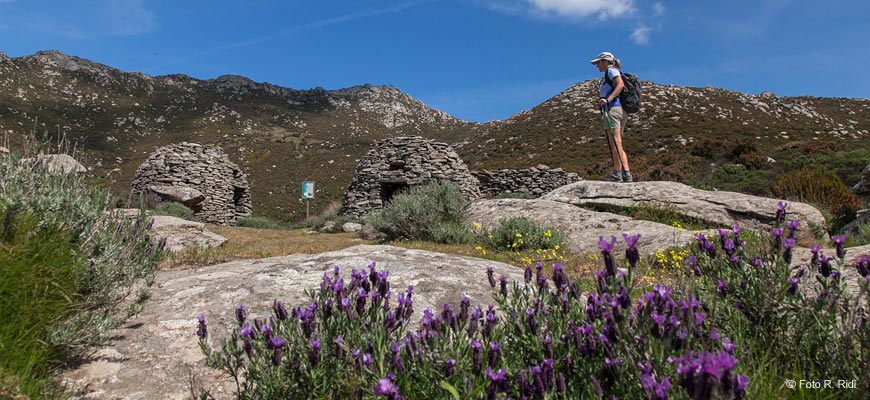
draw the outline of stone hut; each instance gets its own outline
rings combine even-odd
[[[552,169],[545,165],[524,169],[505,169],[497,171],[475,171],[471,173],[479,180],[482,195],[492,197],[502,193],[527,193],[531,198],[536,198],[559,187],[582,180],[577,174],[564,171],[560,168]]]
[[[458,185],[461,192],[470,199],[481,197],[477,180],[450,145],[429,140],[418,136],[412,137],[396,137],[374,143],[365,156],[361,159],[352,181],[347,190],[340,213],[344,215],[360,217],[383,207],[397,192],[415,186],[424,185],[432,181],[450,181]]]
[[[132,185],[132,193],[147,196],[157,196],[163,201],[173,201],[182,203],[191,208],[199,219],[206,222],[224,225],[235,225],[239,217],[250,216],[252,209],[250,190],[245,174],[235,163],[231,162],[221,148],[215,145],[205,145],[183,142],[162,147],[156,150],[136,171]]]

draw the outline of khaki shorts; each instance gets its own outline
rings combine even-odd
[[[628,114],[624,112],[621,106],[614,106],[606,110],[608,117],[610,121],[610,126],[608,126],[607,121],[602,117],[602,123],[605,130],[613,129],[614,130],[619,129],[622,134],[626,130],[623,128],[627,127],[628,119]]]

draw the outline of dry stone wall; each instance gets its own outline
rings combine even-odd
[[[239,217],[250,216],[252,209],[250,190],[245,173],[217,146],[183,142],[162,147],[153,153],[137,170],[132,185],[133,192],[144,196],[155,195],[166,201],[171,200],[163,194],[168,193],[167,186],[182,189],[192,189],[201,193],[201,201],[186,204],[194,210],[194,214],[202,221],[224,225],[235,225]]]
[[[525,193],[535,198],[559,187],[582,180],[576,173],[565,172],[560,168],[551,169],[543,164],[527,169],[505,169],[497,171],[475,171],[471,173],[480,181],[480,188],[482,196],[491,197],[503,193]]]
[[[361,217],[382,207],[399,191],[415,186],[424,185],[432,181],[450,181],[458,185],[462,193],[470,199],[481,197],[477,179],[473,176],[466,165],[450,145],[416,136],[391,138],[374,143],[357,167],[354,177],[346,192],[340,214]]]

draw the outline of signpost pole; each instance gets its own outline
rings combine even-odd
[[[307,199],[306,197],[306,220],[310,219],[309,218],[309,213],[310,199]]]

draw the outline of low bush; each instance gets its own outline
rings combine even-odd
[[[250,228],[263,229],[281,230],[288,229],[288,226],[282,222],[277,221],[267,217],[259,216],[250,216],[248,217],[242,217],[237,219],[238,226]]]
[[[3,267],[2,292],[4,332],[0,348],[3,372],[12,375],[23,393],[38,398],[48,396],[36,383],[50,378],[57,367],[75,361],[91,347],[104,341],[108,330],[138,311],[148,297],[148,287],[153,281],[157,264],[163,256],[164,240],[150,236],[150,223],[140,216],[126,216],[110,211],[116,201],[108,190],[91,186],[86,176],[76,174],[51,174],[39,161],[24,161],[15,153],[0,156],[0,254]],[[43,301],[52,304],[39,307]]]
[[[160,203],[153,208],[153,215],[171,216],[187,220],[194,220],[194,211],[183,204],[175,202],[163,202],[165,203]]]
[[[565,244],[566,238],[560,231],[553,228],[540,225],[525,217],[512,217],[500,221],[496,227],[489,231],[481,232],[480,239],[485,247],[495,250],[519,251],[528,250],[545,250],[552,249],[556,246],[561,246]]]
[[[458,304],[444,304],[439,311],[426,309],[416,331],[409,328],[414,309],[413,287],[390,296],[389,271],[377,271],[373,263],[366,272],[353,270],[350,277],[342,277],[339,268],[325,274],[319,290],[310,293],[311,302],[288,310],[278,299],[273,304],[273,316],[254,318],[247,316],[243,305],[235,308],[239,327],[212,348],[204,315],[199,318],[200,345],[209,365],[234,378],[238,398],[385,398],[389,399],[468,398],[652,398],[735,399],[743,397],[749,382],[738,366],[736,342],[719,334],[709,322],[702,303],[693,296],[680,296],[666,285],[657,285],[651,293],[633,294],[632,271],[638,259],[634,237],[628,237],[629,274],[618,272],[613,249],[616,239],[600,241],[605,267],[597,276],[597,289],[586,298],[556,263],[551,281],[542,272],[542,266],[526,267],[524,283],[508,282],[505,277],[496,278],[491,269],[486,272],[498,306],[472,305],[467,297]],[[387,299],[396,298],[395,308]],[[202,390],[201,399],[211,395]]]
[[[595,290],[581,295],[578,283],[568,280],[561,265],[554,264],[551,278],[542,274],[542,266],[526,267],[524,284],[487,274],[497,306],[473,306],[468,299],[433,310],[426,309],[418,326],[412,330],[413,290],[391,292],[387,271],[377,271],[374,265],[343,278],[338,267],[325,275],[319,289],[309,293],[311,301],[288,310],[275,300],[272,317],[249,318],[241,306],[236,309],[239,327],[220,343],[210,344],[204,317],[200,317],[200,344],[209,365],[236,379],[238,398],[333,398],[339,396],[374,398],[547,398],[718,399],[800,397],[807,393],[787,385],[820,376],[841,379],[855,387],[839,389],[835,397],[861,398],[870,388],[870,333],[866,311],[870,306],[870,254],[858,258],[856,265],[844,265],[843,238],[835,238],[837,256],[829,257],[814,246],[812,259],[805,263],[791,260],[797,229],[805,229],[782,213],[777,218],[784,227],[774,229],[770,235],[745,232],[736,227],[708,236],[696,234],[697,244],[673,253],[660,267],[681,271],[669,276],[674,286],[655,284],[650,292],[640,293],[634,275],[640,255],[634,246],[640,235],[625,236],[625,258],[615,255],[616,237],[599,240],[604,268],[595,275]],[[858,275],[855,289],[845,283],[845,275]],[[618,268],[620,259],[628,262],[625,270]]]
[[[476,238],[473,232],[463,225],[457,222],[449,221],[440,223],[431,231],[430,238],[434,243],[453,244],[467,244],[474,243]]]
[[[789,199],[819,205],[829,212],[833,219],[829,221],[829,232],[836,232],[855,217],[855,212],[863,207],[861,202],[842,181],[837,174],[830,171],[804,168],[779,175],[770,182],[770,189],[774,196],[785,199]]]
[[[368,221],[378,230],[386,234],[388,240],[401,239],[418,239],[431,240],[433,230],[443,223],[448,222],[460,223],[461,219],[461,212],[471,203],[462,194],[456,184],[448,181],[436,181],[426,185],[413,187],[407,192],[395,195],[392,199],[384,208],[373,213],[369,216]]]

